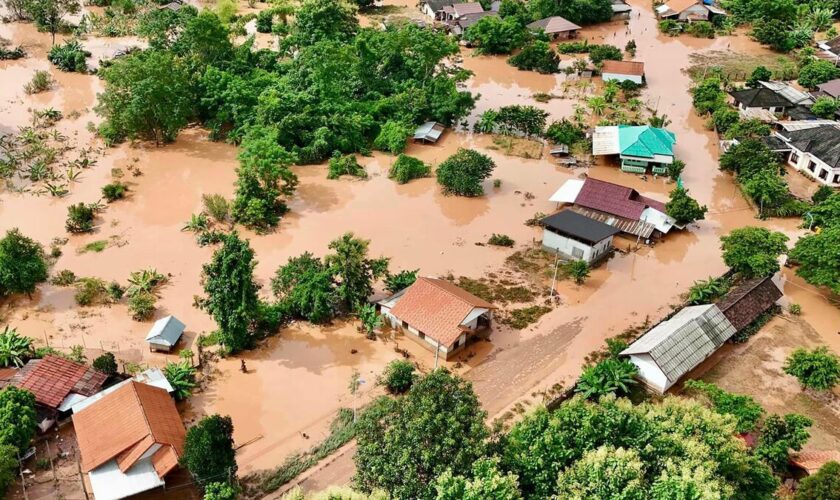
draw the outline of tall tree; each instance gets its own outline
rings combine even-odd
[[[47,279],[47,264],[42,246],[33,240],[21,234],[18,229],[11,229],[0,241],[0,296],[13,293],[25,293],[30,294],[35,291],[36,285]]]
[[[840,224],[823,230],[818,234],[809,235],[799,239],[790,253],[790,259],[798,265],[796,273],[810,283],[814,285],[827,287],[835,293],[840,294]]]
[[[235,231],[223,237],[222,246],[213,255],[211,262],[203,266],[203,284],[206,297],[202,302],[203,307],[212,315],[219,328],[220,342],[229,352],[235,352],[250,346],[252,339],[251,335],[252,325],[257,321],[259,302],[257,295],[258,287],[253,278],[253,270],[256,264],[253,251],[247,241],[243,241]]]
[[[337,283],[336,289],[339,301],[345,310],[354,311],[367,302],[368,298],[373,294],[373,283],[378,279],[387,275],[389,259],[385,258],[371,259],[367,258],[369,241],[355,237],[353,233],[346,233],[339,238],[332,241],[327,248],[335,252],[326,256],[324,260],[325,265],[329,268]]]
[[[332,274],[329,268],[323,264],[321,260],[307,252],[298,257],[290,258],[286,264],[278,268],[271,282],[274,295],[278,298],[292,316],[305,319],[314,323],[322,323],[331,320],[337,312],[336,296]]]
[[[289,41],[298,46],[308,46],[324,40],[348,40],[359,28],[355,6],[343,0],[305,0],[296,13],[292,33]]]
[[[484,193],[482,182],[490,176],[496,165],[490,157],[471,149],[460,149],[439,165],[436,174],[438,182],[443,188],[445,193],[471,197],[480,196]]]
[[[52,45],[55,45],[55,36],[57,32],[61,30],[64,24],[64,16],[75,14],[80,11],[81,6],[78,0],[29,0],[24,5],[24,9],[27,15],[33,19],[38,26],[48,31],[52,37]]]
[[[26,450],[35,434],[37,426],[37,420],[35,406],[35,398],[32,393],[24,389],[19,389],[13,386],[8,386],[0,391],[0,445],[12,445],[21,453]]]
[[[437,493],[436,500],[521,500],[522,496],[518,488],[518,482],[515,475],[501,471],[497,459],[481,458],[472,464],[471,477],[467,477],[454,473],[451,469],[445,472],[435,480],[434,486]]]
[[[779,270],[778,257],[787,250],[786,243],[789,237],[779,232],[772,232],[764,228],[756,227],[744,227],[733,230],[726,236],[721,237],[724,262],[733,270],[747,277],[754,277],[769,276]]]
[[[215,482],[226,482],[235,477],[237,468],[233,438],[233,424],[230,417],[216,414],[205,417],[187,431],[181,465],[187,468],[198,483],[202,485]]]
[[[700,206],[698,202],[688,195],[688,191],[681,187],[676,187],[670,194],[670,199],[666,206],[666,213],[677,221],[678,224],[683,225],[691,223],[705,218],[705,214],[708,210],[706,206]]]

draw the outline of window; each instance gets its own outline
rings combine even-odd
[[[579,248],[576,247],[572,249],[572,256],[578,259],[582,259],[584,254],[583,250]]]
[[[407,329],[408,327],[408,323],[406,321],[402,321],[402,327]]]
[[[798,164],[799,160],[799,156],[795,151],[791,151],[789,159],[790,163],[794,165]]]
[[[825,180],[827,179],[828,175],[828,171],[824,169],[821,169],[818,175],[819,178]]]
[[[809,161],[808,168],[809,171],[814,172],[816,171],[816,163],[812,161]]]
[[[425,339],[425,335],[422,331],[418,331],[418,335],[420,339]]]
[[[835,174],[833,180],[834,183],[836,184],[840,184],[840,174]]]

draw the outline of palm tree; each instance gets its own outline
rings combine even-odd
[[[15,329],[11,328],[7,325],[0,334],[0,366],[5,367],[13,366],[22,367],[25,362],[32,354],[32,340],[28,337],[19,335]]]
[[[135,272],[132,272],[128,280],[129,286],[126,290],[126,294],[129,298],[142,293],[154,294],[157,289],[167,281],[167,277],[152,268]]]
[[[597,116],[601,116],[606,108],[607,106],[607,101],[601,96],[596,96],[588,99],[587,104],[592,113]]]

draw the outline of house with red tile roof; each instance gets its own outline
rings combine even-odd
[[[80,452],[82,473],[86,473],[96,500],[104,500],[123,498],[163,486],[167,475],[175,469],[183,452],[186,431],[174,402],[166,390],[132,380],[89,405],[85,406],[74,413],[73,420]]]
[[[43,432],[48,430],[54,423],[57,418],[67,414],[71,411],[72,406],[101,391],[108,376],[82,364],[73,362],[59,356],[49,355],[41,359],[30,360],[11,380],[11,385],[30,391],[35,396],[39,419],[39,426]]]
[[[393,328],[402,330],[422,345],[447,359],[464,348],[470,340],[490,327],[494,305],[458,287],[446,280],[424,277],[420,277],[410,286],[379,302],[380,311]]]

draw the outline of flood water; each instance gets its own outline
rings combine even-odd
[[[742,35],[711,40],[659,36],[648,1],[630,0],[635,10],[628,29],[622,21],[584,29],[583,38],[622,47],[631,37],[638,45],[636,60],[645,61],[648,84],[641,98],[672,121],[668,128],[677,134],[676,154],[688,164],[682,178],[692,195],[710,208],[707,219],[650,247],[612,257],[582,286],[560,281],[556,289],[563,303],[523,332],[497,325],[489,342],[478,344],[460,366],[449,364],[473,382],[490,416],[498,416],[518,402],[534,400],[533,393],[574,379],[586,355],[626,328],[663,317],[694,281],[724,272],[718,238],[739,226],[758,225],[785,232],[793,241],[802,233],[797,219],[760,221],[729,176],[717,170],[717,139],[691,111],[687,56],[694,51],[727,50],[760,54],[767,51]],[[391,270],[419,269],[421,274],[481,277],[500,270],[507,256],[539,239],[540,231],[523,224],[537,212],[550,213],[557,208],[547,199],[565,180],[585,174],[634,187],[643,194],[665,201],[673,185],[660,178],[644,180],[602,163],[587,169],[566,170],[546,158],[529,160],[502,155],[489,138],[451,130],[434,146],[411,145],[407,152],[435,166],[462,146],[475,148],[491,156],[498,165],[481,198],[444,197],[432,177],[400,186],[386,177],[394,158],[380,153],[360,160],[370,175],[368,180],[326,180],[326,166],[294,167],[301,183],[277,231],[263,236],[244,231],[257,255],[256,277],[268,297],[268,283],[277,266],[306,250],[322,256],[329,242],[348,230],[370,241],[371,255],[391,257]],[[186,347],[192,347],[196,335],[216,328],[211,318],[193,306],[193,296],[201,294],[201,265],[211,258],[213,247],[198,247],[193,234],[180,230],[191,215],[202,210],[201,194],[233,196],[237,148],[208,141],[206,131],[196,128],[184,131],[175,143],[159,148],[145,143],[106,149],[63,198],[0,191],[0,232],[15,227],[47,246],[54,237],[68,237],[63,226],[68,204],[97,201],[102,186],[111,181],[113,169],[120,169],[131,190],[127,198],[108,205],[93,234],[70,237],[53,269],[125,282],[130,272],[151,267],[172,277],[161,291],[156,319],[172,313],[187,324]],[[218,411],[233,416],[240,471],[277,465],[290,452],[310,446],[323,436],[336,409],[354,405],[347,388],[353,369],[365,379],[359,403],[378,393],[374,378],[402,347],[426,370],[434,364],[433,356],[406,339],[367,341],[352,322],[323,327],[295,323],[254,351],[243,354],[249,373],[239,373],[239,358],[218,361],[206,389],[184,408],[187,418]],[[2,318],[20,332],[61,349],[84,344],[91,360],[103,349],[115,352],[121,361],[160,366],[178,356],[149,352],[143,339],[152,323],[131,321],[124,305],[79,308],[73,301],[73,289],[44,284],[32,298],[20,297],[2,305]],[[4,78],[0,86],[4,133],[29,123],[30,109],[57,108],[67,116],[56,125],[75,145],[102,148],[87,126],[99,120],[92,110],[102,86],[95,76],[61,73],[44,60],[50,38],[27,25],[0,25],[0,35],[26,47],[28,58],[0,63]],[[463,66],[475,72],[467,87],[482,96],[473,114],[508,104],[533,104],[546,110],[554,120],[571,115],[580,95],[564,77],[522,72],[506,64],[505,57],[475,56],[463,49]],[[785,271],[784,290],[788,300],[802,305],[804,319],[822,335],[824,342],[840,353],[840,311],[825,294]],[[28,97],[23,85],[37,69],[47,69],[58,82],[53,90]],[[505,233],[517,241],[515,250],[476,246],[494,233]],[[85,244],[102,239],[111,242],[103,252],[78,253]],[[128,40],[89,40],[105,54]],[[541,104],[530,98],[537,92],[561,96]],[[619,246],[634,246],[634,241],[621,239]]]

